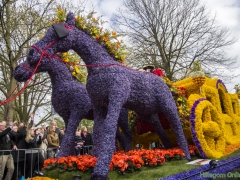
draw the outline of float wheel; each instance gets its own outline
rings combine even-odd
[[[188,99],[188,107],[189,105],[191,110],[190,113],[190,126],[192,134],[193,141],[197,147],[200,154],[203,158],[218,158],[224,155],[226,142],[225,143],[224,130],[224,123],[221,119],[217,110],[207,99],[203,98],[196,94],[192,94]]]

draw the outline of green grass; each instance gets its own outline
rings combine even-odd
[[[124,175],[119,174],[115,171],[110,171],[108,175],[109,179],[112,180],[137,180],[142,179],[155,180],[158,178],[166,177],[175,174],[193,169],[198,167],[200,166],[185,164],[189,161],[185,160],[172,160],[168,162],[165,162],[162,166],[154,167],[142,167],[141,170],[136,171],[132,172],[128,172]],[[79,174],[82,177],[81,180],[89,180],[91,175],[91,173],[87,172],[86,173],[79,171],[73,171],[61,173],[56,169],[55,170],[47,171],[43,172],[45,176],[61,180],[68,180],[72,179],[73,175]],[[217,160],[222,160],[230,158],[235,156],[240,155],[240,150],[238,150],[233,153],[227,156],[223,157]],[[197,157],[193,157],[192,160],[197,159],[199,158]]]

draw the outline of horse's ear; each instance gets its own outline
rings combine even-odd
[[[57,34],[59,38],[62,38],[67,36],[68,34],[68,32],[66,28],[63,23],[55,23],[57,24],[53,24],[53,27]]]
[[[73,13],[71,11],[69,14],[68,12],[66,23],[70,26],[75,26],[75,18]]]

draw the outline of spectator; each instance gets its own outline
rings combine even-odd
[[[46,125],[43,124],[41,128],[45,133],[47,129],[46,130]]]
[[[83,153],[83,144],[84,144],[83,140],[81,136],[81,129],[80,131],[76,131],[75,141],[75,145],[76,155],[78,156]]]
[[[8,121],[9,126],[13,126],[13,121],[9,120],[11,121]]]
[[[92,147],[90,147],[89,146],[91,146],[93,145],[92,136],[90,133],[89,134],[86,126],[83,126],[81,129],[81,136],[84,142],[84,146],[85,148],[86,150],[87,148],[87,153],[90,154],[92,154]],[[87,147],[85,147],[86,146],[88,146],[89,147]]]
[[[39,175],[43,175],[43,173],[39,170],[43,168],[44,159],[42,155],[39,150],[34,150],[34,148],[38,148],[38,147],[42,142],[41,132],[37,129],[35,132],[33,128],[27,130],[26,141],[27,145],[27,149],[31,150],[30,151],[26,151],[27,154],[26,159],[27,157],[28,167],[28,174],[27,172],[28,177],[32,177],[33,174]]]
[[[56,154],[58,150],[60,147],[59,141],[59,137],[57,133],[55,132],[56,130],[56,126],[50,126],[47,134],[47,138],[48,144],[47,148],[53,148],[52,151],[53,149],[53,156],[56,156]],[[52,155],[50,155],[51,151],[49,151],[49,156],[51,157]]]
[[[4,127],[6,128],[7,122],[6,121],[2,121]]]
[[[30,115],[30,121],[27,126],[27,129],[31,129],[33,127],[34,123],[34,115],[36,115],[32,112],[33,113],[30,113],[29,117]]]
[[[63,135],[62,134],[57,126],[56,120],[55,122],[54,120],[51,122],[51,126],[55,126],[56,128],[55,133],[57,133],[59,138],[59,143],[60,145],[63,138]]]
[[[142,68],[147,72],[153,72],[154,68],[155,68],[154,65],[146,65]]]
[[[46,133],[48,133],[49,129],[50,126],[46,126]]]
[[[13,125],[12,127],[12,131],[16,133],[17,133],[18,127],[17,125]]]
[[[15,136],[16,144],[17,148],[18,146],[19,152],[15,152],[15,154],[13,154],[14,160],[14,165],[16,168],[18,164],[18,171],[17,173],[17,169],[15,168],[13,176],[13,180],[17,179],[17,174],[20,177],[24,175],[24,167],[25,153],[25,149],[27,149],[27,145],[25,140],[26,136],[27,127],[26,127],[25,123],[19,123],[19,127],[18,127],[16,135]]]
[[[19,123],[16,119],[13,123],[13,125],[15,125],[19,126]]]
[[[64,129],[60,129],[61,134],[64,136],[65,134],[65,130]]]
[[[166,76],[163,71],[159,68],[158,68],[154,70],[153,73],[154,74],[161,77],[166,77]]]
[[[46,153],[48,144],[47,139],[47,134],[46,127],[42,126],[40,130],[41,131],[42,141],[41,146],[40,144],[39,148],[42,149],[42,154],[45,160],[46,156],[47,158]]]
[[[14,173],[12,178],[13,180],[17,179],[17,175],[19,177],[21,177],[26,173],[24,172],[25,168],[24,164],[25,158],[25,151],[28,147],[27,148],[26,138],[27,128],[31,128],[33,125],[34,117],[34,113],[32,113],[28,116],[30,117],[30,121],[28,126],[23,122],[14,121],[13,125],[18,125],[17,133],[15,135],[15,139],[17,147],[19,150],[20,151],[16,152],[13,151],[14,162],[14,166],[17,167],[18,164],[18,169],[16,167],[14,170]],[[18,171],[17,173],[17,169]]]
[[[0,178],[3,179],[4,172],[5,168],[6,165],[7,167],[7,173],[5,179],[6,180],[10,180],[12,177],[14,170],[14,163],[12,155],[10,151],[3,151],[6,150],[17,150],[17,148],[13,141],[10,138],[8,134],[11,130],[11,127],[5,128],[6,127],[6,123],[0,122],[0,150],[2,151],[0,155]]]
[[[13,125],[12,128],[12,130],[8,133],[10,137],[11,140],[16,144],[17,144],[16,139],[16,138],[18,127],[17,125]]]

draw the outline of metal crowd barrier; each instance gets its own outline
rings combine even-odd
[[[38,153],[38,162],[39,162],[39,158],[39,154],[42,154],[44,159],[52,158],[56,157],[56,153],[58,153],[59,148],[49,148],[45,150],[46,149],[37,148],[33,148],[31,149],[27,149],[9,150],[0,150],[0,164],[3,162],[3,158],[4,152],[9,152],[13,155],[12,156],[15,156],[15,158],[13,157],[14,165],[18,165],[14,167],[16,170],[16,180],[20,179],[19,178],[19,161],[20,157],[19,156],[20,152],[23,152],[24,154],[24,168],[22,176],[26,177],[25,176],[26,170],[27,160],[26,158],[28,154],[31,154],[31,161],[34,153]],[[92,145],[88,145],[90,146],[83,146],[82,150],[83,154],[88,154],[92,155]],[[27,168],[31,168],[31,177],[28,178],[30,178],[33,176],[32,171],[35,166],[33,165],[30,167]],[[0,173],[0,180],[2,180],[3,174]],[[38,163],[37,169],[39,172],[39,164],[40,163]],[[16,158],[17,156],[17,159],[14,159]],[[1,173],[1,168],[0,171]],[[14,178],[13,180],[15,180]]]
[[[47,148],[46,151],[46,156],[44,157],[45,159],[52,158],[56,157],[59,150],[59,148]],[[92,147],[94,146],[90,145],[88,146],[83,146],[82,149],[82,154],[88,154],[92,155]]]
[[[31,154],[31,160],[32,162],[33,154],[34,153],[38,153],[38,162],[39,162],[39,155],[39,154],[44,150],[39,148],[36,148],[32,149],[26,149],[10,150],[0,150],[0,155],[2,159],[1,158],[0,165],[3,161],[3,158],[4,152],[10,152],[10,154],[13,154],[11,155],[16,157],[13,157],[14,167],[15,170],[16,168],[16,180],[20,179],[19,178],[18,175],[19,177],[19,166],[20,152],[23,152],[24,154],[24,161],[23,159],[24,167],[22,176],[26,177],[25,176],[26,166],[26,156],[27,154]],[[33,166],[33,165],[30,167],[28,168],[31,168],[31,177],[28,178],[31,178],[33,174],[32,175]],[[2,172],[3,174],[0,174],[0,180],[2,180],[3,175],[4,176],[4,172]],[[39,164],[40,163],[38,163],[37,169],[39,172]],[[17,165],[16,167],[14,166]],[[12,179],[14,180],[13,177]]]
[[[88,154],[92,155],[92,147],[94,146],[91,145],[87,145],[89,146],[83,146],[83,154]]]
[[[59,148],[55,148],[57,147],[53,148],[47,148],[46,150],[46,154],[45,159],[57,157],[56,156],[59,150]]]
[[[44,149],[37,148],[33,148],[31,149],[25,149],[24,165],[24,178],[25,176],[25,172],[26,162],[26,158],[27,154],[31,154],[31,163],[32,161],[33,155],[34,153],[38,153],[38,164],[37,169],[39,173],[39,154],[43,152],[41,151]],[[32,163],[32,166],[30,167],[31,169],[31,177],[29,178],[31,178],[33,174],[32,173],[32,168],[35,167]]]

